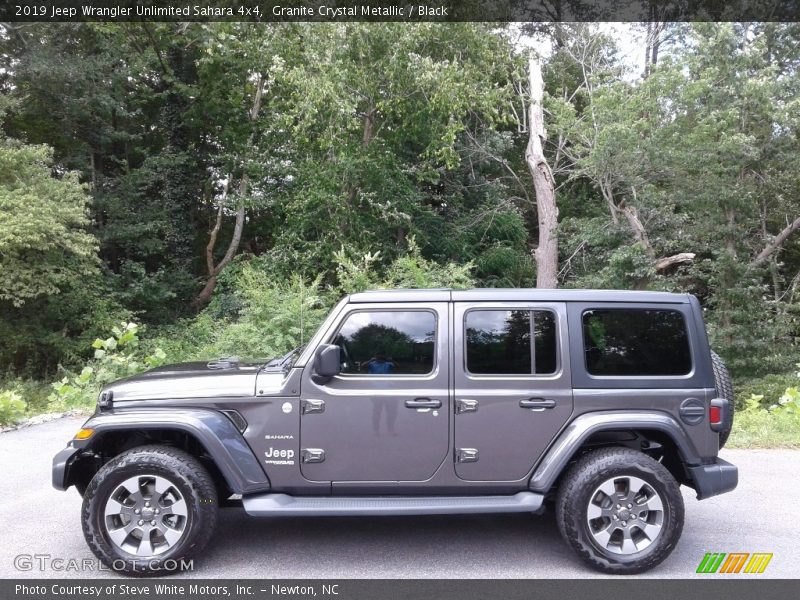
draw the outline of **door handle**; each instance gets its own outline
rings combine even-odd
[[[442,404],[441,400],[433,400],[429,398],[418,398],[411,400],[405,400],[405,406],[412,409],[429,408],[441,408]]]
[[[325,452],[323,449],[313,448],[305,448],[301,450],[301,463],[319,463],[324,462],[325,458]]]
[[[305,399],[301,401],[301,413],[306,414],[321,413],[325,411],[325,401],[320,399]]]
[[[473,399],[457,399],[456,402],[456,414],[462,414],[472,412],[477,412],[478,408],[478,401]]]
[[[552,399],[536,398],[532,398],[528,399],[524,399],[519,402],[520,407],[536,411],[541,411],[547,409],[551,409],[556,407],[556,401]]]

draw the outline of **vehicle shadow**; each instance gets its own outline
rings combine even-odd
[[[408,577],[518,577],[542,576],[542,566],[567,562],[573,568],[583,569],[561,538],[552,514],[472,515],[373,517],[253,518],[238,509],[223,509],[217,531],[203,555],[195,560],[194,576],[277,577],[399,578]]]

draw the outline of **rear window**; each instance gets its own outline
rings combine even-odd
[[[470,310],[466,316],[466,348],[467,370],[473,374],[497,374],[542,375],[555,373],[557,368],[556,325],[554,313],[548,310]]]
[[[670,310],[621,309],[597,309],[583,312],[583,331],[586,366],[588,374],[602,376],[678,376],[690,374],[692,368],[690,347],[684,317],[679,311]]]

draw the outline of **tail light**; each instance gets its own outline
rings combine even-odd
[[[714,431],[720,431],[724,429],[730,407],[728,399],[724,398],[715,398],[711,400],[709,407],[709,420],[710,428]]]

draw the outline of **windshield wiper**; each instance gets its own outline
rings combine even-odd
[[[281,358],[279,365],[285,369],[287,369],[291,367],[294,361],[293,358],[302,353],[302,352],[306,345],[302,345],[292,350]]]
[[[292,357],[302,352],[306,345],[300,346],[293,349],[284,355],[280,357],[269,360],[264,366],[263,368],[270,368],[281,367],[285,369],[291,366],[290,360],[291,362]]]

